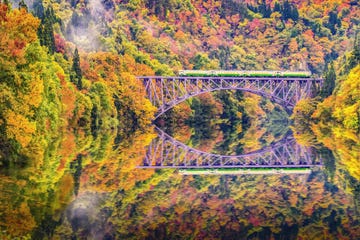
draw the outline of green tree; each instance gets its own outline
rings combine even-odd
[[[333,36],[334,35],[335,35],[337,31],[336,26],[336,25],[341,26],[341,22],[339,18],[338,20],[338,16],[336,11],[330,11],[328,14],[329,19],[327,23],[323,25],[325,25],[328,29],[329,28]]]
[[[283,11],[282,15],[284,20],[288,20],[287,19],[291,18],[292,10],[292,9],[291,5],[288,0],[287,0],[283,3],[283,7],[282,9]]]
[[[358,34],[356,34],[354,42],[354,46],[353,51],[352,51],[348,61],[346,69],[348,73],[352,68],[353,68],[359,64],[360,64],[360,41],[358,37]]]
[[[54,53],[56,49],[55,44],[55,40],[53,26],[56,20],[53,9],[49,7],[44,13],[44,10],[42,2],[37,2],[34,9],[34,14],[41,19],[41,24],[39,25],[38,34],[39,39],[42,46],[46,46],[47,47],[50,54],[54,54]]]
[[[320,154],[322,158],[323,160],[324,158],[324,163],[325,171],[328,177],[330,178],[331,182],[333,182],[335,174],[336,169],[335,158],[332,151],[327,148],[324,147],[320,149]]]
[[[19,9],[24,8],[27,12],[28,10],[28,8],[25,2],[23,1],[25,0],[21,0],[19,3]]]
[[[39,27],[38,33],[40,42],[41,45],[47,47],[50,54],[54,54],[55,50],[55,39],[53,31],[53,26],[51,22],[47,19],[45,19],[45,20]]]
[[[80,185],[80,179],[82,172],[83,167],[82,166],[82,161],[83,155],[79,154],[76,158],[76,160],[70,163],[70,168],[72,171],[72,173],[74,181],[74,193],[77,197],[79,189]]]
[[[275,2],[274,10],[272,11],[277,12],[281,12],[281,5],[277,2]]]
[[[207,70],[211,69],[215,69],[218,67],[216,62],[210,59],[206,53],[197,53],[194,57],[190,59],[190,63],[194,64],[193,65],[193,69],[198,70],[203,70],[203,69]]]
[[[292,18],[295,22],[298,21],[299,17],[299,13],[296,6],[294,6],[292,12]]]
[[[71,80],[77,87],[80,91],[82,88],[82,72],[80,66],[80,59],[77,47],[74,52],[72,68]]]
[[[10,4],[9,0],[4,0],[1,2],[9,7],[10,10]]]
[[[326,71],[325,76],[324,83],[320,93],[321,98],[325,98],[331,95],[335,87],[336,75],[334,68],[333,62],[330,63],[330,68]]]
[[[221,69],[231,69],[230,58],[231,54],[230,49],[228,46],[219,46],[218,49],[215,50],[210,53],[210,57],[214,59],[219,59],[219,64]]]
[[[32,9],[33,7],[33,15],[34,15],[40,19],[43,19],[45,14],[45,11],[42,0],[38,0],[40,1],[34,1],[33,5]]]

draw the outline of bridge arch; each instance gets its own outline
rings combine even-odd
[[[146,77],[136,77],[140,80],[144,82],[147,95],[152,104],[157,107],[157,111],[154,117],[154,120],[178,104],[190,98],[207,92],[211,92],[221,90],[239,90],[253,93],[271,99],[271,101],[278,103],[283,106],[286,110],[291,111],[297,102],[301,99],[311,97],[313,87],[319,88],[322,83],[322,79],[294,78],[285,78],[243,77],[169,77],[150,76]]]
[[[268,95],[262,92],[256,91],[250,89],[240,88],[216,88],[218,89],[213,89],[206,91],[197,92],[194,94],[190,94],[186,97],[178,98],[175,100],[165,104],[164,108],[162,108],[158,109],[158,111],[154,120],[156,119],[171,109],[175,106],[189,99],[190,98],[198,96],[202,94],[212,92],[224,90],[238,90],[255,94],[264,97],[268,98],[284,107],[293,107],[293,106],[290,102],[287,106],[287,104],[284,100],[276,96]],[[160,109],[161,112],[159,112]]]

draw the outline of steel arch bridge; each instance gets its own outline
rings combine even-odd
[[[278,169],[289,168],[295,169],[300,168],[308,168],[322,165],[322,161],[313,148],[298,145],[291,134],[286,135],[283,139],[271,145],[260,150],[240,155],[222,155],[209,153],[190,147],[183,143],[176,140],[155,126],[158,135],[149,145],[141,166],[137,168],[167,168],[190,169],[213,169],[238,168],[236,169],[274,168]]]
[[[297,102],[301,99],[311,97],[312,87],[319,88],[322,84],[323,80],[319,78],[318,79],[302,78],[291,78],[279,77],[275,78],[267,77],[174,77],[152,76],[140,76],[136,78],[144,82],[147,95],[151,103],[158,109],[153,119],[156,119],[174,106],[190,98],[206,92],[210,92],[218,90],[240,90],[249,92],[266,97],[281,105],[287,110],[291,111]]]

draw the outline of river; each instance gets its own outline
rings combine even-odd
[[[298,139],[289,128],[262,130],[249,129],[245,132],[237,127],[228,128],[220,125],[209,129],[195,129],[190,127],[157,129],[153,127],[147,132],[120,133],[114,130],[87,135],[80,130],[66,132],[61,139],[57,139],[45,150],[43,159],[30,159],[26,164],[2,167],[0,174],[0,239],[6,239],[122,239],[360,239],[360,226],[359,203],[360,183],[343,162],[342,155],[334,153],[319,143],[302,145],[297,143]]]

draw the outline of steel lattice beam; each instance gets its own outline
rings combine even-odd
[[[206,92],[210,92],[218,90],[240,90],[249,92],[260,95],[280,104],[287,110],[291,110],[300,99],[311,97],[311,88],[313,84],[319,89],[323,81],[322,79],[289,78],[241,77],[171,77],[149,76],[143,77],[136,77],[144,83],[148,97],[151,102],[158,110],[154,117],[157,118],[176,105],[190,98]]]

